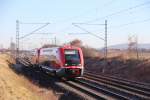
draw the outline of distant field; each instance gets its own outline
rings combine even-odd
[[[137,52],[133,52],[123,51],[109,51],[108,54],[108,58],[116,57],[120,57],[124,59],[138,59],[136,58],[141,59],[150,59],[150,52],[138,52],[138,56],[137,57]]]

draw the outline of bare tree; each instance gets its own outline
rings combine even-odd
[[[80,47],[82,47],[82,41],[78,39],[76,39],[72,41],[71,40],[70,45]]]

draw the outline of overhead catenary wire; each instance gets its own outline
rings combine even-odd
[[[51,24],[49,23],[45,23],[47,22],[43,23],[42,22],[40,23],[31,23],[19,22],[21,24],[35,24],[33,25],[38,24]]]
[[[76,24],[72,23],[72,25],[88,33],[100,39],[105,41],[105,39],[89,31],[83,28]]]
[[[93,33],[85,29],[85,28],[82,28],[81,26],[79,26],[81,24],[82,25],[82,24],[85,24],[85,25],[90,25],[90,24],[86,24],[86,23],[72,23],[72,25],[74,25],[76,27],[94,36],[97,38],[104,41],[104,48],[105,48],[105,51],[104,51],[105,66],[102,71],[104,73],[105,72],[105,67],[107,67],[107,54],[108,54],[108,50],[107,50],[107,20],[105,20],[105,24],[93,24],[93,25],[104,25],[105,26],[105,37],[103,38],[95,34],[94,34]],[[78,24],[80,24],[78,25]],[[92,25],[92,24],[91,25]]]
[[[109,27],[107,28],[112,29],[118,28],[117,29],[121,27],[128,26],[129,25],[142,23],[149,22],[150,20],[150,18],[145,19],[136,21],[132,21],[132,22],[125,23],[118,25],[109,26]],[[76,33],[72,33],[70,34],[74,34]],[[81,33],[84,34],[85,34],[85,33]],[[96,31],[98,31],[97,29]],[[78,34],[77,32],[76,34]],[[86,34],[87,34],[88,33],[86,33]]]
[[[93,9],[89,9],[91,10],[88,10],[78,15],[70,17],[70,18],[65,19],[61,21],[58,22],[61,23],[66,23],[66,21],[70,21],[70,20],[78,18],[84,15],[84,14],[88,14],[86,13],[91,14],[88,12],[93,12]],[[111,5],[113,3],[115,3],[113,2],[118,0],[111,0],[103,4],[100,8],[101,8]]]
[[[140,20],[127,23],[118,25],[116,26],[109,26],[109,29],[121,27],[128,26],[129,25],[141,23],[150,21],[150,18],[147,19],[141,20]]]
[[[85,23],[89,23],[97,21],[102,19],[116,15],[120,14],[121,13],[129,11],[133,9],[135,9],[139,7],[146,6],[144,5],[149,5],[150,3],[150,1],[146,2],[145,2],[131,7],[117,11],[118,12],[114,12],[105,16],[98,18],[88,21],[84,22]]]
[[[20,48],[20,39],[22,39],[28,36],[33,34],[43,28],[50,24],[51,23],[25,23],[21,22],[18,20],[16,20],[16,58],[19,58]],[[21,37],[20,36],[20,31],[19,33],[20,29],[19,24],[20,25],[21,24],[45,24],[40,27],[25,35]]]
[[[21,39],[26,37],[32,34],[33,34],[39,30],[45,27],[51,23],[47,23],[42,26],[29,33],[19,38]]]
[[[71,23],[74,24],[86,25],[97,25],[95,26],[100,25],[106,25],[104,24],[94,24],[82,23]]]
[[[133,7],[130,7],[130,11],[131,10],[135,8],[149,4],[150,2],[145,2],[147,3],[140,4]],[[134,22],[130,22],[132,23],[128,23],[124,25],[116,26],[119,27],[125,26],[128,25],[136,23]],[[32,24],[45,24],[43,23],[29,23]],[[28,23],[22,23],[25,24],[30,24]],[[119,10],[121,11],[123,10]],[[129,11],[128,9],[127,11]],[[112,1],[113,1],[114,0],[112,0]],[[119,11],[118,10],[118,12],[119,12]],[[121,13],[122,12],[120,12],[120,13]],[[113,15],[112,14],[112,16],[113,16]],[[20,21],[20,23],[21,23],[21,22]],[[80,22],[80,24],[81,24],[81,23]],[[31,31],[31,33],[32,33],[32,32]],[[28,36],[28,35],[27,34],[27,36]]]
[[[38,32],[34,33],[35,34],[39,34],[46,35],[53,34],[57,34],[52,32],[45,33],[47,32],[36,33]],[[21,33],[24,34],[26,33]]]
[[[145,5],[149,5],[150,3],[150,1],[149,1],[139,4],[136,5],[125,9],[120,10],[116,12],[114,12],[105,16],[98,18],[85,22],[83,23],[86,24],[97,21],[98,20],[105,19],[103,18],[109,17],[120,14],[120,13],[127,12],[134,9],[145,6]],[[65,28],[65,30],[67,29],[69,28]],[[113,1],[114,0],[112,0],[112,1]],[[82,24],[82,23],[81,22],[81,24]]]
[[[78,18],[81,16],[83,16],[83,15],[88,13],[89,15],[89,12],[94,11],[92,10],[88,11],[90,10],[86,11],[79,15],[74,16],[70,18],[64,19],[66,20],[59,21],[59,25],[61,23],[66,23],[66,21],[67,21]],[[101,8],[105,7],[110,5],[116,1],[118,0],[111,0],[107,2],[100,7]],[[64,28],[59,30],[61,32],[70,28],[71,24],[69,25],[68,26]],[[54,24],[56,24],[55,22]],[[53,24],[53,23],[52,22],[52,24]]]

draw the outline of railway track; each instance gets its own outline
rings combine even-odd
[[[85,71],[84,76],[84,80],[89,81],[87,82],[92,82],[93,84],[98,85],[104,86],[111,90],[112,91],[113,91],[120,94],[121,95],[123,95],[129,97],[131,99],[135,98],[136,100],[138,99],[140,100],[143,99],[141,100],[146,99],[150,99],[150,86],[149,88],[146,84],[145,86],[144,83],[140,83],[131,81],[128,80],[128,81],[123,80],[125,79],[121,80],[120,78],[112,77],[101,75],[97,75],[93,73],[88,73],[90,72]],[[134,84],[135,83],[137,84]]]
[[[91,89],[87,88],[86,87],[81,85],[76,82],[72,81],[60,81],[62,82],[57,82],[56,84],[61,87],[73,92],[81,96],[86,99],[91,99],[89,100],[93,99],[91,100],[96,99],[103,100],[108,99],[108,97],[105,96],[101,96],[100,93],[97,92],[97,93]],[[31,63],[26,59],[21,58],[17,60],[19,61],[18,62],[24,66],[29,67],[27,66],[31,66]],[[92,91],[94,92],[91,92]],[[109,98],[110,99],[110,96]]]
[[[116,99],[112,96],[106,95],[107,93],[111,94],[112,95],[116,93],[109,93],[110,92],[102,88],[96,87],[95,87],[91,84],[87,84],[82,81],[83,82],[79,81],[80,79],[79,80],[71,81],[64,81],[60,83],[56,83],[58,84],[63,87],[64,87],[70,91],[72,91],[81,96],[85,98],[86,99],[95,99],[104,100],[109,99],[113,100],[114,98],[114,100]],[[19,62],[25,66],[29,66],[32,64],[26,59],[19,59]],[[121,96],[120,98],[118,94],[118,98],[123,99],[121,98],[126,99],[122,97]]]
[[[89,88],[91,93],[97,93],[98,95],[99,96],[105,98],[103,99],[112,100],[117,100],[115,99],[122,100],[129,100],[129,98],[125,96],[121,95],[120,94],[113,91],[111,91],[105,87],[104,86],[96,85],[95,83],[93,84],[92,82],[82,79],[79,79],[75,80],[75,83],[81,85],[83,87]],[[97,97],[96,99],[98,99]]]
[[[67,89],[68,90],[73,92],[77,94],[87,100],[106,100],[110,99],[113,100],[114,98],[106,96],[107,95],[104,95],[101,93],[87,87],[83,85],[73,81],[65,81],[61,83],[58,84],[61,84],[62,87]]]
[[[97,74],[90,71],[85,71],[85,73],[88,73],[93,74],[97,76],[100,76],[98,75],[112,79],[116,80],[114,79],[122,81],[125,83],[129,84],[130,83],[135,85],[140,86],[147,88],[150,88],[150,84],[139,82],[131,80],[129,80],[117,77],[113,76],[110,76],[102,74]]]
[[[127,85],[131,87],[138,88],[144,91],[148,91],[149,93],[150,89],[150,84],[143,83],[134,81],[121,78],[116,77],[114,76],[110,76],[102,74],[96,74],[92,72],[86,71],[85,71],[84,75],[86,75],[93,76],[98,78],[102,78],[106,80],[112,81],[120,84]]]
[[[73,81],[64,81],[60,83],[57,83],[63,87],[67,88],[70,91],[72,91],[81,96],[87,99],[91,99],[106,100],[117,100],[115,99],[122,100],[146,100],[150,99],[150,90],[149,86],[142,83],[135,82],[118,78],[114,77],[107,76],[95,74],[91,73],[92,72],[85,71],[84,76],[83,78],[76,79]],[[19,59],[19,63],[20,62],[25,66],[30,66],[32,65],[29,61],[28,59]]]

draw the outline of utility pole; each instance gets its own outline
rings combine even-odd
[[[22,39],[33,34],[35,34],[35,32],[36,32],[50,24],[51,23],[23,23],[18,20],[16,20],[16,58],[19,58],[19,55],[20,51],[19,53],[20,49],[19,46],[20,46],[19,42],[20,44],[20,39]],[[21,37],[20,36],[20,32],[19,31],[20,29],[19,25],[22,24],[42,24],[42,26],[41,26],[29,33]]]
[[[10,45],[9,50],[10,48],[11,55],[12,57],[13,51],[12,46],[13,40],[11,36],[10,41]]]
[[[56,35],[54,39],[55,39],[55,46],[56,44]]]
[[[106,19],[104,24],[95,24],[81,23],[73,23],[71,24],[78,28],[86,32],[87,33],[92,35],[98,38],[99,38],[99,39],[104,41],[104,54],[105,66],[102,70],[103,74],[105,71],[106,66],[107,68],[107,58],[108,54],[107,41],[107,21]],[[104,32],[105,36],[103,37],[101,37],[95,34],[80,26],[78,25],[101,25],[105,26],[104,30],[105,28],[105,34]]]
[[[104,61],[105,65],[103,69],[102,68],[102,73],[105,73],[105,69],[107,68],[107,57],[108,53],[107,42],[107,20],[105,20],[105,25],[104,23],[105,27],[105,37],[104,42],[105,40],[104,45],[104,59],[105,63]]]
[[[136,40],[136,49],[137,57],[137,61],[139,59],[139,55],[138,46],[138,37],[136,35],[135,39],[136,37],[135,42]]]
[[[19,58],[19,20],[16,20],[16,58]]]
[[[107,65],[107,55],[108,51],[107,44],[107,20],[105,20],[105,60]]]

